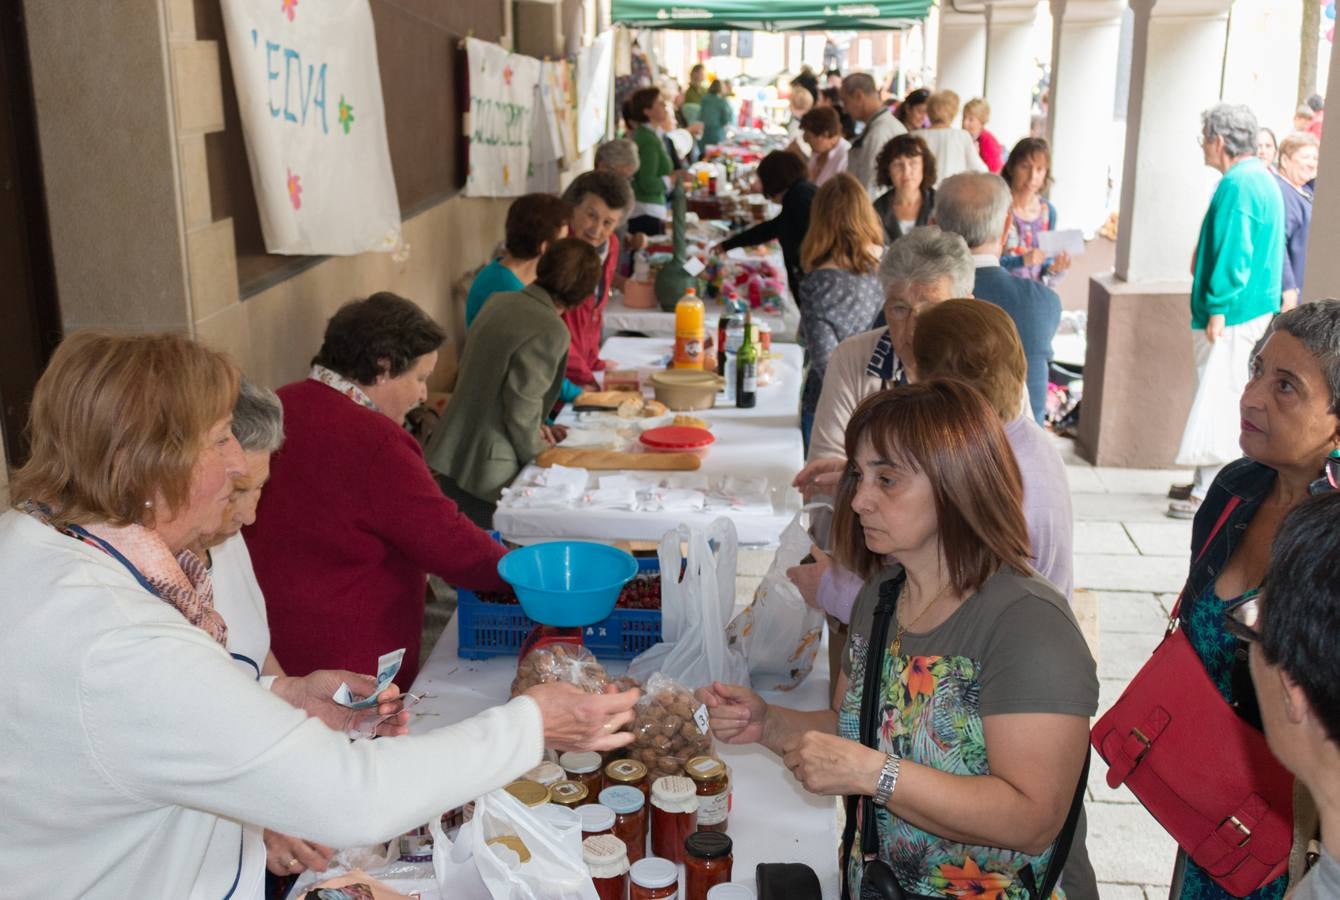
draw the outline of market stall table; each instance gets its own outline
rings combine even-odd
[[[714,751],[730,768],[733,795],[728,832],[734,843],[733,880],[753,884],[755,866],[762,862],[800,862],[812,867],[819,877],[825,900],[839,896],[837,809],[835,798],[809,795],[786,770],[777,756],[758,745],[732,746],[717,743]],[[413,683],[412,693],[426,695],[416,708],[410,732],[418,733],[459,721],[507,701],[518,660],[512,656],[479,661],[465,660],[458,656],[457,626],[451,622]],[[828,657],[822,646],[818,653],[819,665],[799,687],[789,692],[762,692],[765,700],[793,708],[815,710],[827,707],[830,684],[822,661]],[[608,660],[603,663],[612,676],[623,674],[627,664]]]
[[[718,504],[698,511],[601,508],[584,506],[536,507],[512,505],[507,497],[495,511],[494,526],[506,539],[520,543],[563,538],[659,541],[664,533],[682,523],[704,527],[723,514],[734,521],[741,545],[773,545],[800,507],[800,496],[789,484],[803,464],[803,448],[799,425],[799,397],[802,385],[802,349],[796,344],[773,344],[773,383],[759,388],[754,409],[716,408],[692,413],[710,423],[716,439],[697,472],[673,473],[627,473],[688,476],[719,486],[727,479],[766,479],[767,501],[762,504],[739,509]],[[612,338],[602,346],[601,357],[616,361],[621,368],[636,368],[644,378],[663,368],[671,347],[665,339],[637,338]],[[543,470],[530,464],[518,476],[512,487],[534,483]],[[569,407],[558,418],[560,424],[572,424],[578,419]],[[591,476],[612,476],[619,473],[602,471]]]
[[[656,308],[636,308],[625,305],[623,294],[614,292],[604,310],[604,330],[607,338],[627,333],[649,337],[673,339],[675,332],[675,314]],[[767,322],[772,331],[773,342],[795,342],[800,313],[788,293],[782,297],[783,308],[775,313],[753,310],[755,321]],[[705,300],[706,320],[715,342],[715,328],[723,306],[718,300]]]

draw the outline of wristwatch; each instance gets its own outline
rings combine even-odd
[[[879,774],[873,797],[874,802],[879,806],[886,805],[896,787],[900,769],[901,759],[897,754],[888,754]]]

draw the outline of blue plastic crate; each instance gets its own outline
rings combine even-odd
[[[527,616],[518,604],[485,603],[475,593],[465,589],[458,589],[456,619],[458,626],[459,656],[466,659],[482,659],[500,656],[516,655],[536,623]],[[609,618],[583,629],[583,644],[599,659],[632,659],[661,640],[661,610],[615,609]],[[659,573],[659,559],[637,558],[639,575]]]

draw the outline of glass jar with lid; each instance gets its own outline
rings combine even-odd
[[[733,862],[733,842],[727,835],[717,832],[697,832],[688,836],[685,842],[685,900],[706,900],[708,892],[713,886],[731,881]]]
[[[554,762],[545,761],[526,773],[523,778],[536,782],[548,787],[557,782],[566,779],[566,774],[561,766]]]
[[[572,781],[565,780],[557,782],[549,787],[550,802],[562,806],[574,809],[586,802],[590,792],[585,785]]]
[[[652,852],[657,856],[678,863],[683,862],[685,839],[696,830],[698,799],[694,783],[691,779],[680,776],[663,776],[652,784],[651,839]]]
[[[726,766],[721,760],[710,756],[699,756],[689,760],[685,767],[686,774],[694,781],[699,801],[697,825],[699,831],[726,832],[730,805],[730,786]]]
[[[525,779],[519,779],[505,786],[505,790],[514,797],[528,807],[533,808],[550,803],[549,788],[534,781]]]
[[[678,896],[679,870],[677,865],[669,860],[655,857],[647,857],[631,865],[630,871],[630,900],[677,900]]]
[[[582,844],[583,858],[600,900],[626,900],[628,895],[630,864],[622,841],[612,835],[606,834],[586,838]]]
[[[582,784],[587,787],[589,794],[594,797],[602,787],[602,760],[599,753],[588,751],[563,753],[559,758],[559,764],[567,775],[568,779]]]
[[[746,884],[729,882],[716,885],[707,891],[707,900],[756,900],[756,892]]]
[[[581,819],[583,838],[604,834],[611,834],[616,820],[616,815],[611,809],[598,803],[589,803],[577,807],[575,810]]]
[[[650,801],[650,783],[647,766],[639,760],[631,759],[620,759],[609,763],[604,770],[604,787],[610,787],[618,785],[627,785],[635,787],[641,791],[644,797],[644,801]]]
[[[613,833],[624,841],[630,863],[635,863],[645,855],[647,828],[647,811],[645,801],[641,791],[629,785],[616,785],[601,791],[598,802],[614,811],[616,817]]]

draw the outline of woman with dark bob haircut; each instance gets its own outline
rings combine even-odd
[[[547,446],[552,446],[555,436],[545,425],[546,416],[559,397],[568,353],[569,333],[560,313],[583,302],[601,276],[602,262],[597,251],[583,240],[572,238],[557,241],[540,259],[535,282],[519,292],[494,295],[469,333],[454,393],[426,450],[426,457],[444,492],[480,527],[491,527],[493,513],[503,488]]]
[[[285,444],[272,460],[271,479],[258,506],[256,523],[244,530],[260,587],[268,599],[273,654],[286,672],[300,675],[319,668],[370,669],[380,655],[404,647],[405,655],[396,683],[408,688],[418,671],[427,573],[435,573],[451,584],[480,591],[504,588],[495,566],[504,549],[470,521],[438,488],[415,440],[403,427],[406,414],[424,399],[445,332],[413,303],[386,291],[341,307],[328,323],[324,340],[307,378],[278,390],[284,408]]]
[[[36,385],[28,425],[33,455],[11,483],[15,507],[0,514],[0,676],[15,695],[0,718],[1,767],[0,865],[6,897],[159,898],[263,896],[267,853],[262,828],[341,848],[384,842],[434,815],[515,779],[540,761],[543,746],[610,750],[632,739],[615,733],[629,718],[638,692],[595,697],[565,685],[547,684],[477,716],[410,737],[397,687],[389,686],[366,711],[353,712],[330,699],[342,681],[360,695],[374,691],[376,679],[344,670],[265,678],[230,654],[231,625],[214,604],[213,575],[193,549],[220,531],[246,465],[233,422],[240,377],[229,359],[179,334],[123,336],[85,331],[66,337]],[[297,849],[271,856],[271,867],[296,874],[310,858]],[[346,728],[396,739],[350,743]],[[292,549],[322,537],[299,532],[284,543]],[[338,482],[349,493],[360,491],[356,478]],[[310,518],[319,521],[328,510],[313,504]],[[368,535],[368,520],[347,526]]]
[[[832,709],[814,713],[769,705],[748,688],[717,683],[700,691],[717,738],[728,743],[761,742],[780,756],[790,773],[811,793],[848,797],[844,896],[857,899],[864,881],[896,880],[907,894],[932,897],[1029,896],[1030,878],[1046,897],[1061,866],[1054,846],[1077,792],[1088,748],[1088,723],[1098,704],[1095,664],[1064,597],[1032,570],[1019,471],[997,414],[975,389],[959,381],[943,380],[893,388],[871,396],[856,408],[844,436],[849,467],[841,482],[835,506],[833,549],[842,566],[868,579],[853,609],[847,647]]]
[[[935,158],[922,138],[912,134],[903,134],[890,139],[879,152],[876,162],[876,174],[877,184],[891,188],[874,201],[875,210],[883,224],[886,246],[915,227],[928,225],[934,205],[935,191],[933,186],[937,183],[937,170]]]
[[[775,239],[781,244],[791,294],[798,300],[800,282],[804,273],[801,261],[801,246],[808,231],[811,205],[818,188],[808,178],[808,163],[797,153],[777,149],[766,155],[760,162],[756,172],[764,196],[782,205],[780,213],[772,219],[762,222],[735,235],[718,245],[717,250],[724,252],[737,247],[756,246]]]

